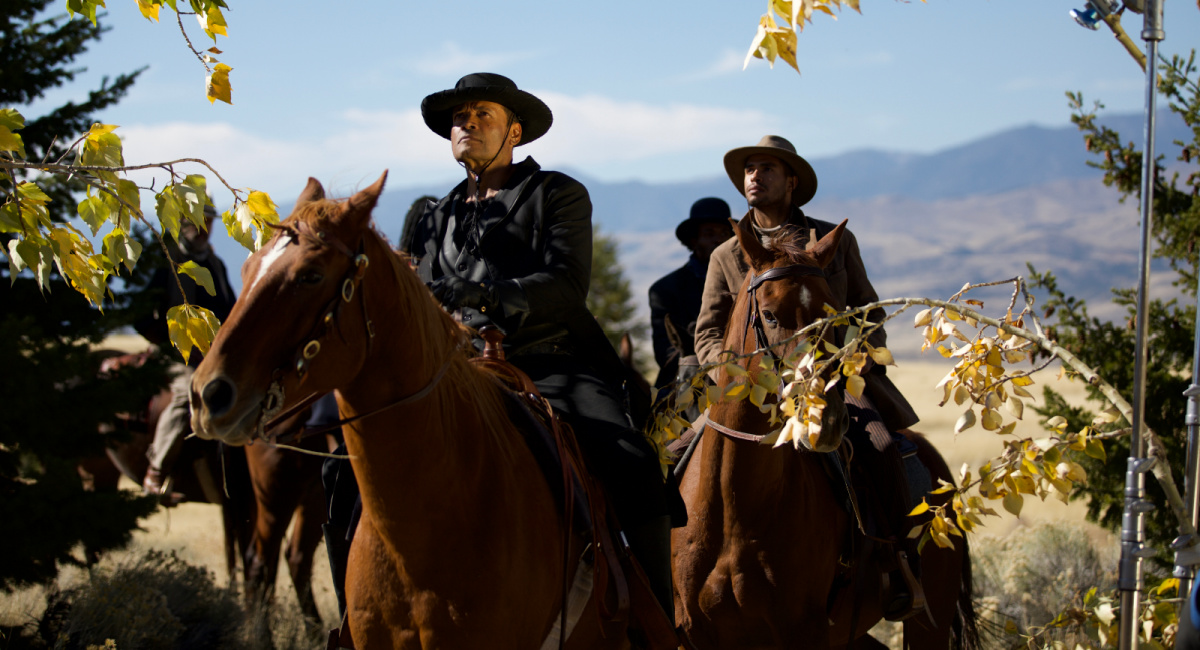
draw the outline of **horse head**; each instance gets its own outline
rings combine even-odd
[[[242,268],[243,292],[193,377],[191,399],[193,430],[203,438],[219,438],[231,444],[249,443],[269,418],[307,394],[323,394],[353,379],[367,358],[373,333],[361,284],[372,254],[378,257],[381,239],[370,226],[371,214],[387,178],[386,171],[375,183],[344,201],[327,200],[320,182],[310,178],[291,215],[278,226],[272,240],[248,258]],[[386,300],[387,296],[372,296],[372,300]]]
[[[794,336],[801,329],[826,316],[825,304],[841,312],[846,307],[834,295],[823,272],[833,261],[846,224],[845,219],[833,230],[807,248],[800,243],[794,230],[787,226],[764,244],[748,219],[742,219],[735,231],[749,270],[739,302],[745,302],[745,330],[742,337],[742,352],[759,349],[778,359],[787,358],[804,339]],[[822,414],[819,435],[799,435],[800,444],[813,451],[826,452],[837,448],[850,425],[841,390],[827,390],[824,394],[826,405]],[[829,329],[820,335],[829,338]]]

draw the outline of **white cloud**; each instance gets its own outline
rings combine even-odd
[[[687,104],[655,105],[632,101],[621,101],[597,95],[574,97],[547,91],[535,93],[550,105],[555,115],[554,127],[544,143],[533,144],[547,161],[558,161],[588,172],[589,167],[618,162],[652,161],[676,155],[705,151],[723,151],[733,145],[756,142],[777,120],[758,109],[735,109]]]
[[[697,71],[685,74],[675,79],[678,83],[693,82],[710,79],[735,73],[742,71],[746,56],[744,51],[740,52],[730,48],[725,48],[713,63]]]
[[[514,63],[530,59],[535,56],[535,52],[496,52],[482,53],[466,51],[455,42],[448,42],[443,44],[439,52],[416,61],[411,67],[415,71],[426,75],[443,77],[468,74],[472,72],[497,70]]]
[[[236,188],[250,187],[269,192],[278,200],[289,200],[289,194],[298,193],[309,176],[319,178],[333,194],[345,194],[372,181],[385,169],[391,168],[390,183],[404,185],[426,183],[457,175],[444,141],[428,132],[418,112],[414,110],[401,113],[346,111],[343,121],[328,132],[315,138],[273,139],[249,133],[228,123],[173,123],[125,127],[118,131],[124,141],[125,158],[128,164],[141,164],[185,158],[202,158]],[[210,188],[216,184],[209,171],[196,164],[179,167],[188,173],[203,173],[210,177]],[[217,196],[218,204],[227,204],[230,198]],[[144,172],[135,178],[146,179],[150,174]],[[161,179],[166,174],[153,174]]]
[[[343,195],[372,181],[385,169],[390,169],[389,182],[394,187],[446,182],[462,176],[445,140],[429,132],[417,109],[401,111],[348,109],[326,131],[275,139],[252,133],[228,123],[172,123],[126,126],[118,131],[125,143],[125,158],[130,165],[190,158],[205,160],[235,187],[254,187],[284,201],[301,190],[306,178],[314,175],[334,194]],[[640,177],[654,180],[690,178],[712,174],[712,162],[731,146],[756,142],[763,133],[772,131],[777,121],[763,111],[683,104],[660,106],[593,95],[577,97],[548,92],[536,93],[554,109],[555,125],[545,138],[518,150],[518,158],[529,153],[548,166],[569,167],[603,179]],[[211,173],[196,165],[180,166],[185,173]],[[704,160],[689,168],[688,158]],[[218,204],[228,204],[228,197],[217,196]]]

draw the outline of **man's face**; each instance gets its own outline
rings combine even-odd
[[[703,261],[707,261],[716,247],[734,235],[729,223],[702,223],[699,227],[695,238],[689,247],[696,256]]]
[[[206,229],[202,231],[189,221],[184,219],[180,227],[180,240],[186,243],[187,247],[191,250],[202,250],[208,243],[214,218],[206,215]]]
[[[779,205],[790,206],[791,196],[797,182],[794,176],[789,175],[789,170],[779,158],[765,154],[755,154],[747,158],[744,167],[744,188],[746,199],[751,207],[760,208]]]
[[[503,106],[497,103],[485,101],[467,103],[455,108],[452,114],[452,126],[450,136],[454,158],[461,162],[488,163],[505,145],[514,146],[521,135],[521,125],[515,121],[509,127],[509,114]]]

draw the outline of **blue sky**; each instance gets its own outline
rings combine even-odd
[[[1118,113],[1144,109],[1144,75],[1107,31],[1091,32],[1076,25],[1067,14],[1083,0],[862,0],[862,15],[846,9],[836,21],[819,14],[799,39],[800,75],[780,61],[773,70],[757,59],[743,72],[742,61],[766,3],[723,0],[676,2],[425,1],[363,0],[355,3],[230,1],[229,38],[220,38],[221,60],[232,66],[233,105],[210,105],[203,97],[204,70],[184,46],[172,13],[156,25],[139,16],[134,0],[108,0],[109,34],[79,62],[89,68],[80,83],[49,96],[47,102],[77,97],[101,77],[149,66],[127,99],[101,116],[105,122],[121,125],[129,163],[188,157],[206,158],[235,186],[267,190],[279,201],[290,201],[311,174],[342,195],[368,183],[389,167],[392,187],[452,183],[462,177],[445,141],[425,129],[418,110],[422,96],[452,86],[461,75],[476,71],[501,72],[544,99],[556,113],[555,125],[544,139],[517,150],[532,155],[546,167],[571,169],[602,180],[673,181],[720,175],[723,152],[773,132],[789,137],[805,156],[816,157],[864,148],[928,153],[1015,126],[1068,124],[1065,90],[1078,90]],[[1200,42],[1200,14],[1194,2],[1166,1],[1164,53],[1182,52]],[[1140,44],[1141,16],[1128,15],[1125,27]],[[183,17],[193,39],[203,39],[191,16]],[[230,201],[217,193],[218,206]]]

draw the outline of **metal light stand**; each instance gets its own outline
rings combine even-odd
[[[1200,395],[1200,369],[1200,318],[1197,318],[1195,326],[1192,377],[1192,383],[1184,393],[1187,399],[1185,422],[1187,431],[1187,460],[1185,474],[1185,486],[1184,505],[1194,528],[1200,515],[1198,500],[1200,493],[1197,489],[1200,467],[1197,456],[1198,448],[1200,444],[1200,404],[1197,399]],[[1195,534],[1178,537],[1172,544],[1172,548],[1176,550],[1174,576],[1180,580],[1178,593],[1184,600],[1185,604],[1181,610],[1180,616],[1186,615],[1187,603],[1196,574],[1196,568],[1200,563],[1200,547]],[[1200,305],[1200,285],[1197,287],[1197,304]]]
[[[1154,549],[1145,546],[1144,515],[1155,507],[1145,497],[1145,474],[1154,465],[1154,458],[1146,458],[1143,434],[1146,374],[1149,271],[1150,262],[1149,247],[1153,197],[1155,157],[1154,153],[1157,45],[1164,37],[1162,26],[1162,0],[1145,0],[1143,38],[1146,43],[1146,98],[1145,141],[1142,176],[1140,260],[1136,318],[1136,332],[1132,435],[1126,475],[1125,500],[1121,536],[1121,556],[1119,568],[1120,616],[1119,649],[1134,650],[1138,645],[1140,627],[1139,622],[1144,584],[1142,559],[1154,556]]]

